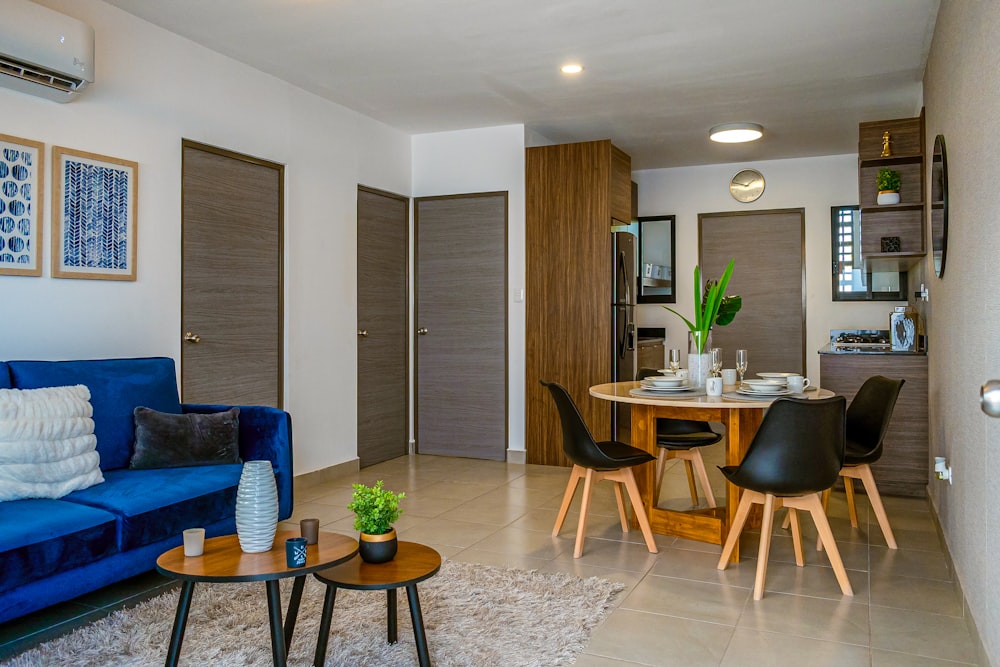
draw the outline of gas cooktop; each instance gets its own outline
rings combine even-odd
[[[891,351],[891,344],[888,330],[831,330],[830,336],[832,350],[844,352],[856,352],[867,351],[871,352],[882,351]]]

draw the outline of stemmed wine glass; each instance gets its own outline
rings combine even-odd
[[[676,374],[680,367],[680,349],[669,349],[669,368],[672,372]]]
[[[748,367],[748,350],[744,349],[738,349],[736,355],[736,369],[739,375],[739,381],[742,385],[744,375]]]
[[[722,350],[721,348],[711,348],[711,368],[713,377],[721,376],[721,370],[723,365]]]

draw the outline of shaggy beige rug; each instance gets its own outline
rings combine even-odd
[[[437,575],[418,585],[430,656],[436,666],[550,666],[571,664],[589,639],[592,629],[610,612],[614,598],[624,585],[598,578],[584,580],[564,574],[506,569],[447,560]],[[109,616],[13,658],[2,667],[55,666],[89,667],[163,665],[179,593],[173,591]],[[181,655],[180,665],[239,667],[272,665],[264,584],[200,584],[196,586]],[[405,591],[398,592],[398,645],[386,644],[385,592],[338,590],[325,664],[332,666],[416,666],[417,660]],[[325,587],[308,576],[289,655],[289,666],[312,666]],[[288,581],[281,583],[285,609],[292,584]]]

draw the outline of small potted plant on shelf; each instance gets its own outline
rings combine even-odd
[[[399,501],[405,498],[405,493],[398,494],[383,488],[383,480],[378,480],[373,487],[362,484],[352,484],[354,490],[351,503],[347,507],[356,514],[354,528],[360,532],[359,545],[359,556],[368,563],[383,563],[393,559],[397,551],[398,544],[396,532],[392,526],[400,515]]]
[[[877,204],[884,205],[898,204],[900,200],[900,195],[899,193],[901,181],[899,172],[888,168],[883,168],[879,170],[876,181],[878,191],[877,200]]]

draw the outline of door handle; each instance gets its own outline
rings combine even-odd
[[[200,336],[191,332],[186,332],[184,336],[184,340],[189,343],[194,344],[201,342]]]
[[[988,380],[988,381],[981,386],[980,396],[981,408],[984,413],[991,417],[997,418],[1000,417],[1000,380]]]
[[[417,333],[422,336],[427,334],[429,329],[425,328],[421,327],[422,328],[418,328]]]
[[[361,329],[363,330],[358,330],[358,336],[363,337],[368,337],[368,331],[365,329]]]

